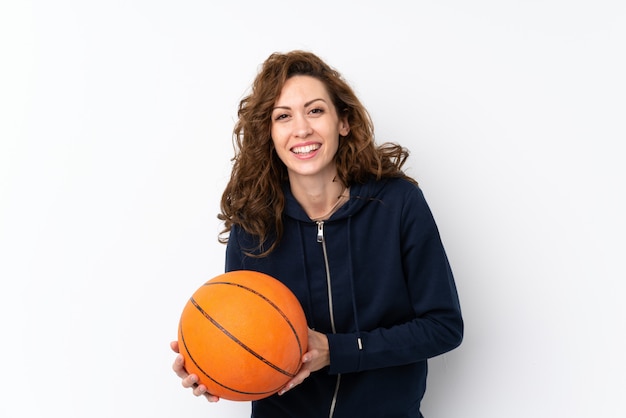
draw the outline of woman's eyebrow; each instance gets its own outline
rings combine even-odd
[[[317,98],[309,101],[304,104],[304,107],[308,107],[309,106],[313,103],[317,101],[321,101],[324,102],[326,101],[322,98]],[[276,106],[271,110],[282,109],[291,109],[291,107],[287,106]]]

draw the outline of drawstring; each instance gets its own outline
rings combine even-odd
[[[354,316],[355,329],[357,337],[357,343],[359,350],[363,350],[362,341],[360,335],[360,330],[358,318],[358,313],[356,303],[356,297],[354,280],[353,263],[352,255],[351,222],[351,215],[348,218],[347,232],[348,250],[348,263],[350,282],[352,296],[353,318]]]
[[[303,274],[304,279],[305,277],[307,288],[308,288],[307,297],[308,312],[310,312],[310,316],[309,320],[310,322],[309,326],[311,329],[315,329],[312,298],[311,293],[310,281],[307,272],[307,268],[306,257],[304,243],[304,235],[302,231],[302,227],[300,222],[296,222],[298,226],[298,230],[300,241],[301,247],[301,251]]]

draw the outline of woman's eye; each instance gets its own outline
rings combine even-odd
[[[324,110],[321,108],[315,108],[310,111],[313,114],[320,114],[324,113]]]
[[[276,115],[274,119],[277,121],[282,120],[288,117],[288,115],[286,114],[280,114]]]

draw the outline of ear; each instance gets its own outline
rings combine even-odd
[[[350,131],[350,127],[349,125],[347,116],[343,116],[339,121],[339,134],[344,137],[348,135]]]

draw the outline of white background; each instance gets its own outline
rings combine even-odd
[[[313,51],[342,72],[374,117],[378,141],[397,141],[410,148],[409,172],[419,180],[438,222],[456,277],[466,323],[466,338],[459,349],[433,360],[423,411],[427,418],[626,417],[623,393],[626,386],[624,280],[625,221],[623,148],[626,137],[626,3],[619,1],[281,1],[52,1],[0,0],[0,351],[0,417],[158,417],[181,416],[246,417],[250,405],[226,401],[211,405],[184,390],[170,368],[175,355],[169,349],[184,302],[199,285],[223,271],[224,246],[217,244],[219,199],[229,173],[232,129],[238,105],[262,62],[272,52],[299,48]]]

